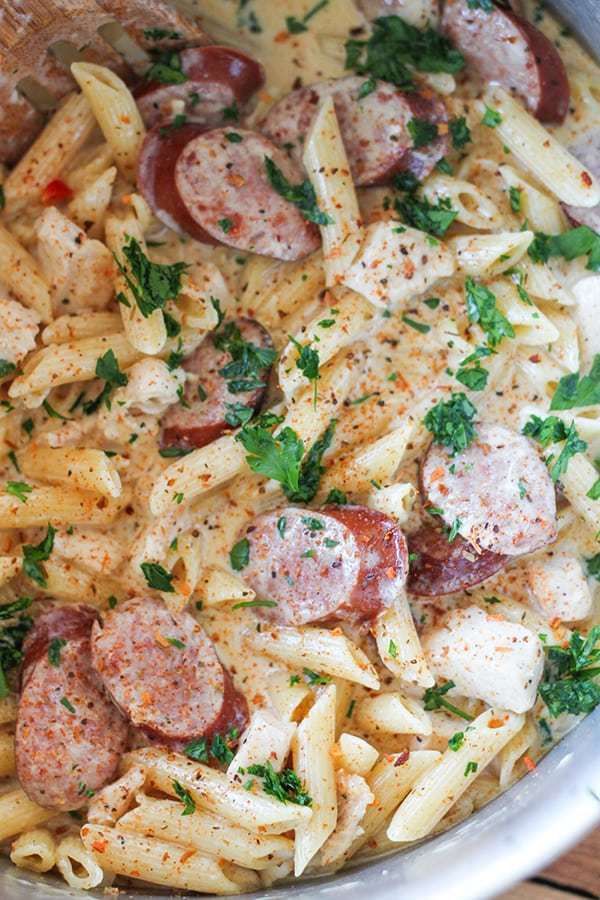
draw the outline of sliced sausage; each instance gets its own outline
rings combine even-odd
[[[18,779],[29,798],[42,806],[60,810],[76,809],[86,804],[91,792],[98,790],[115,776],[121,754],[126,750],[127,723],[105,693],[98,677],[91,664],[90,634],[96,611],[84,606],[54,607],[38,619],[26,641],[22,688],[18,709],[16,732],[16,758]],[[54,639],[65,641],[57,655]]]
[[[214,45],[187,49],[178,54],[178,66],[186,80],[180,83],[168,84],[147,80],[135,92],[136,102],[147,127],[173,119],[173,102],[183,101],[185,115],[189,121],[201,123],[207,128],[213,128],[225,123],[228,109],[233,118],[242,111],[254,94],[265,83],[264,71],[260,63],[240,51],[227,47]]]
[[[384,607],[389,606],[403,589],[408,569],[407,541],[395,522],[381,512],[358,506],[332,506],[317,510],[288,507],[260,515],[250,523],[245,533],[249,543],[249,562],[241,574],[259,598],[277,602],[277,607],[257,607],[257,615],[276,624],[299,625],[317,622],[347,621],[359,622],[373,619]]]
[[[228,404],[240,403],[253,410],[258,410],[265,394],[270,367],[261,368],[256,378],[231,378],[221,373],[223,369],[234,362],[232,354],[227,348],[232,346],[231,342],[223,339],[229,334],[238,345],[241,354],[247,355],[254,348],[271,351],[273,346],[269,333],[255,320],[241,318],[226,324],[223,329],[206,337],[194,353],[183,362],[182,367],[188,374],[184,395],[185,406],[178,402],[168,409],[162,421],[161,446],[188,449],[202,447],[216,439],[233,426],[227,424]],[[240,391],[246,384],[249,389]],[[259,386],[252,386],[258,380]]]
[[[282,197],[269,182],[265,166],[265,158],[270,158],[290,183],[297,185],[303,181],[303,174],[286,155],[262,135],[235,128],[236,140],[231,141],[231,129],[218,129],[207,132],[191,140],[180,155],[176,165],[175,176],[177,189],[191,217],[215,239],[237,249],[284,260],[297,260],[316,250],[320,244],[318,228],[303,217],[296,206]]]
[[[358,5],[368,20],[372,21],[380,17],[396,15],[412,25],[424,29],[427,25],[436,26],[439,18],[439,0],[358,0]]]
[[[574,143],[568,147],[569,151],[585,166],[594,177],[600,179],[600,129],[596,128],[585,133]],[[570,220],[579,225],[585,225],[600,233],[600,203],[590,208],[565,205],[563,207]]]
[[[377,81],[375,89],[361,98],[361,91],[365,84],[365,77],[351,76],[340,79],[327,81],[300,88],[292,92],[273,106],[259,128],[279,146],[287,149],[294,160],[301,164],[304,141],[320,104],[328,97],[332,96],[354,181],[359,187],[384,183],[397,173],[408,170],[421,179],[431,172],[437,161],[448,151],[447,130],[426,147],[415,149],[407,126],[411,118],[423,118],[435,124],[447,123],[447,113],[444,104],[431,92],[400,92],[395,86],[384,81]]]
[[[445,525],[458,527],[459,534],[478,548],[512,556],[528,553],[556,540],[556,504],[554,487],[546,467],[535,447],[526,437],[497,424],[482,424],[477,427],[477,437],[465,451],[453,457],[445,447],[432,444],[421,467],[421,478],[423,490],[430,503],[439,510]]]
[[[195,44],[205,43],[210,40],[207,34],[190,19],[174,9],[172,4],[161,0],[97,0],[99,6],[116,19],[140,47],[150,50],[158,48],[178,48]]]
[[[115,702],[133,724],[152,737],[168,742],[182,742],[213,733],[231,721],[244,719],[245,700],[239,697],[217,656],[212,642],[203,629],[188,612],[171,613],[162,602],[148,598],[136,598],[121,605],[104,615],[103,622],[95,622],[92,633],[92,661],[106,688]]]
[[[203,243],[212,244],[217,243],[190,215],[178,192],[175,182],[175,166],[180,155],[187,143],[203,131],[203,126],[196,124],[186,124],[178,128],[157,126],[148,132],[144,140],[138,160],[137,179],[140,191],[158,219],[170,228],[181,234],[186,234]]]
[[[554,44],[538,29],[524,18],[506,7],[498,5],[490,12],[480,8],[471,8],[467,0],[446,0],[442,20],[442,29],[463,54],[468,64],[474,68],[485,82],[494,82],[517,94],[532,113],[542,122],[561,123],[568,113],[570,91],[565,66]]]
[[[447,535],[440,530],[426,525],[408,538],[410,568],[407,588],[409,592],[419,596],[439,596],[465,590],[482,582],[500,570],[505,564],[507,557],[488,550],[477,551],[466,541],[458,535],[450,542]]]

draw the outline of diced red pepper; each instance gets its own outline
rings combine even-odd
[[[74,194],[73,190],[61,179],[56,179],[49,182],[42,191],[42,201],[44,205],[50,205],[70,201]]]

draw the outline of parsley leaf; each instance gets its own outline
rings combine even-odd
[[[533,262],[544,263],[554,256],[561,256],[570,261],[581,256],[588,256],[587,270],[600,271],[600,235],[587,226],[580,226],[557,235],[549,235],[539,232],[535,236],[527,251]]]
[[[15,364],[7,360],[2,358],[0,361],[0,378],[4,378],[16,372],[17,368]]]
[[[492,128],[496,128],[502,121],[502,117],[500,113],[496,110],[486,105],[484,115],[481,121],[483,125]]]
[[[155,60],[144,76],[147,81],[153,82],[158,82],[162,84],[181,84],[188,80],[182,69],[180,53],[173,51],[166,52],[157,54]]]
[[[426,690],[423,696],[424,706],[425,710],[431,711],[443,708],[456,715],[468,721],[472,721],[474,717],[450,703],[444,695],[455,686],[454,681],[449,681],[441,686],[435,686]]]
[[[465,117],[463,116],[454,118],[449,121],[449,129],[454,149],[462,149],[467,143],[471,142],[472,138],[470,130]]]
[[[319,370],[320,360],[318,350],[313,348],[308,345],[302,345],[290,335],[288,336],[298,352],[296,366],[302,373],[307,380],[313,384],[313,404],[316,408],[317,398],[317,383],[320,377]]]
[[[489,373],[485,368],[481,366],[480,359],[492,355],[494,351],[487,347],[477,347],[475,351],[463,360],[460,363],[455,376],[457,380],[471,390],[476,391],[482,390],[486,387]]]
[[[290,16],[286,17],[286,28],[290,34],[299,34],[308,30],[307,24],[311,18],[315,15],[328,4],[329,0],[319,0],[303,17],[301,21],[294,16]]]
[[[83,410],[87,416],[97,411],[103,403],[110,409],[111,404],[110,396],[114,387],[119,386],[124,386],[128,384],[128,376],[120,370],[118,361],[111,347],[102,357],[97,358],[95,371],[98,378],[104,379],[105,384],[101,392],[94,400],[88,401],[83,404]]]
[[[449,448],[453,456],[463,451],[469,447],[476,435],[472,420],[476,414],[476,409],[463,392],[452,394],[449,401],[441,401],[428,412],[424,419],[425,426],[432,433],[434,442]]]
[[[465,60],[461,53],[453,47],[449,40],[430,27],[420,31],[397,15],[378,17],[374,22],[372,33],[367,40],[350,39],[346,44],[346,69],[353,69],[360,75],[366,75],[376,79],[382,79],[406,90],[415,89],[411,68],[427,72],[443,72],[455,74],[465,66]]]
[[[32,617],[25,615],[16,615],[30,606],[32,601],[27,597],[22,597],[15,601],[0,606],[0,620],[7,619],[15,619],[14,623],[3,627],[0,631],[0,699],[8,696],[9,690],[5,675],[6,671],[15,667],[21,663],[23,657],[22,648],[23,642],[33,623]]]
[[[590,713],[600,702],[600,683],[594,679],[600,674],[600,626],[594,626],[585,638],[576,629],[571,635],[568,647],[554,646],[546,647],[546,662],[544,679],[539,686],[539,694],[545,702],[551,716],[555,717],[565,712],[575,715]]]
[[[396,210],[407,224],[440,238],[444,236],[446,232],[458,215],[458,211],[452,208],[450,198],[442,197],[433,205],[425,198],[419,198],[414,194],[410,194],[402,199],[397,199],[394,204]]]
[[[563,410],[590,406],[600,404],[600,354],[596,354],[589,374],[580,377],[580,373],[573,373],[563,376],[559,381],[551,402],[550,410]]]
[[[302,806],[312,806],[312,800],[305,790],[297,774],[292,769],[286,768],[277,774],[268,760],[264,765],[254,764],[247,767],[248,774],[263,778],[263,789],[264,793],[274,797],[282,803],[290,802]]]
[[[513,212],[518,213],[521,211],[522,199],[522,190],[514,186],[510,186],[509,191],[509,195],[510,205]]]
[[[186,263],[180,262],[168,265],[154,263],[146,256],[137,240],[131,236],[127,236],[122,252],[127,264],[122,264],[119,259],[115,256],[116,263],[143,316],[147,319],[156,309],[163,309],[167,301],[176,299],[181,291],[182,283],[182,276],[188,267]]]
[[[413,146],[416,148],[427,145],[434,141],[438,136],[438,129],[436,124],[426,119],[417,118],[413,118],[406,123],[408,131],[413,141]]]
[[[178,781],[173,779],[172,784],[176,795],[180,801],[185,805],[181,815],[185,816],[193,814],[196,810],[196,805],[188,790],[183,787]]]
[[[236,571],[240,571],[248,565],[249,559],[249,554],[250,546],[247,538],[243,538],[234,545],[229,554],[231,567]]]
[[[156,590],[170,593],[175,591],[172,585],[174,576],[157,563],[143,562],[140,566],[149,587]]]
[[[570,459],[575,455],[586,450],[588,445],[578,435],[574,422],[568,427],[562,420],[552,415],[544,420],[533,414],[522,430],[523,434],[534,439],[544,447],[552,443],[565,441],[558,457],[550,469],[550,474],[553,481],[557,482],[567,469]],[[552,458],[545,461],[550,463]]]
[[[6,483],[5,490],[7,494],[14,496],[23,503],[27,503],[27,494],[30,494],[33,490],[32,486],[24,482],[10,481]]]
[[[48,657],[50,664],[54,667],[60,667],[60,656],[62,648],[68,643],[64,638],[53,638],[48,645]]]
[[[43,588],[47,587],[47,582],[45,574],[40,564],[49,559],[53,549],[56,530],[49,523],[46,535],[42,541],[37,545],[23,545],[23,572],[30,578]]]
[[[288,498],[294,502],[307,503],[311,501],[317,493],[321,477],[325,469],[321,464],[322,457],[331,445],[337,424],[337,420],[330,420],[329,425],[322,435],[310,448],[300,467],[299,482],[298,490],[287,491],[284,485],[284,490]]]
[[[226,380],[229,393],[244,393],[265,387],[268,370],[276,359],[277,353],[272,347],[261,347],[244,339],[237,325],[233,322],[228,322],[225,326],[213,335],[213,343],[216,348],[229,354],[232,360],[219,370],[219,374]]]
[[[287,179],[283,173],[270,157],[265,156],[264,161],[267,176],[271,185],[278,194],[295,205],[306,220],[321,226],[332,224],[334,220],[326,213],[319,209],[315,192],[311,182],[307,179],[297,185],[292,185]]]
[[[492,291],[483,285],[477,283],[469,276],[465,282],[467,313],[469,321],[479,324],[487,337],[490,347],[496,347],[506,337],[513,338],[515,334],[513,327],[503,314],[496,308],[496,298]]]
[[[461,731],[454,734],[448,741],[448,746],[451,751],[457,752],[462,746],[464,742],[465,738],[465,734]]]

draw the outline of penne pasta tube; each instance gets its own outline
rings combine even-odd
[[[420,704],[398,691],[393,691],[364,698],[358,703],[355,714],[355,721],[361,729],[370,734],[386,733],[431,735],[432,731],[432,726],[430,717]]]
[[[485,234],[463,235],[449,239],[447,245],[454,253],[459,271],[468,275],[491,276],[499,274],[511,268],[523,257],[534,237],[533,231],[520,231],[518,232],[503,232],[495,234]]]
[[[108,217],[105,224],[106,240],[107,245],[114,255],[119,265],[119,273],[116,280],[115,291],[117,295],[125,299],[127,303],[121,302],[119,306],[123,326],[127,339],[133,348],[144,354],[157,355],[163,348],[167,339],[164,317],[161,309],[155,309],[145,317],[137,302],[136,297],[129,284],[128,279],[135,281],[135,274],[131,272],[130,265],[125,254],[125,248],[130,244],[131,240],[135,240],[143,253],[147,252],[142,226],[138,218],[133,214],[128,214],[126,218]]]
[[[88,381],[96,378],[96,366],[99,358],[105,355],[107,351],[112,350],[122,370],[140,358],[139,352],[134,349],[123,334],[115,334],[104,337],[90,337],[68,343],[47,347],[32,355],[23,368],[23,374],[14,379],[9,390],[9,395],[13,399],[23,398],[24,405],[31,407],[39,404],[34,395],[43,395],[58,386],[79,381]]]
[[[122,494],[121,480],[115,464],[102,450],[73,448],[51,448],[32,443],[21,457],[20,464],[24,475],[54,484],[63,484],[83,490],[94,492],[110,497],[117,498]]]
[[[38,138],[11,172],[4,183],[4,190],[7,211],[13,216],[30,204],[40,199],[42,191],[52,180],[57,179],[75,158],[92,134],[96,124],[91,108],[85,96],[73,92],[58,109]]]
[[[263,626],[260,632],[255,632],[250,639],[257,649],[293,667],[306,668],[363,685],[376,691],[379,686],[379,679],[366,654],[344,635],[340,629],[329,630],[320,628],[268,627]]]
[[[201,597],[204,604],[208,606],[215,606],[230,601],[246,602],[255,599],[255,592],[246,586],[243,581],[225,570],[215,567],[208,567],[202,574],[196,587],[197,594]]]
[[[69,886],[81,890],[89,890],[100,885],[104,877],[104,872],[96,860],[92,851],[84,846],[79,836],[67,835],[60,842],[56,848],[56,866],[59,871]]]
[[[548,190],[562,202],[576,206],[592,207],[600,203],[600,186],[595,178],[532,116],[506,91],[498,86],[488,90],[484,96],[484,102],[501,114],[501,122],[493,129],[499,140],[511,150],[518,162],[531,172]],[[484,104],[478,103],[480,111],[484,112]]]
[[[26,496],[25,502],[5,493],[0,493],[0,519],[4,528],[23,528],[50,523],[78,524],[83,523],[94,525],[110,524],[122,510],[128,501],[123,496],[118,500],[108,499],[104,496],[78,490],[65,491],[64,487],[35,487]]]
[[[367,783],[375,799],[367,811],[361,822],[363,834],[354,841],[347,854],[347,858],[353,855],[373,837],[385,824],[394,811],[409,793],[412,787],[424,773],[428,771],[440,757],[440,752],[426,750],[384,755],[376,764],[367,777]]]
[[[297,825],[295,836],[294,872],[297,877],[301,874],[335,828],[337,816],[337,795],[335,774],[332,755],[335,736],[335,702],[336,688],[331,684],[323,692],[299,726],[294,740],[293,751],[294,768],[311,799],[312,818]]]
[[[40,873],[47,872],[56,865],[56,841],[51,832],[42,828],[36,828],[22,833],[11,845],[10,859],[17,867]]]
[[[403,681],[413,683],[425,688],[434,686],[434,679],[428,667],[417,633],[408,601],[405,595],[398,598],[395,605],[381,613],[376,619],[374,632],[380,657],[386,668]]]
[[[583,454],[579,453],[571,458],[566,469],[560,476],[560,481],[565,495],[577,513],[595,534],[600,530],[600,500],[589,498],[588,493],[597,480],[598,474],[595,467]],[[546,458],[551,457],[554,462],[564,445],[552,445],[546,454]]]
[[[238,884],[227,876],[223,865],[213,858],[202,855],[196,851],[169,842],[144,837],[115,828],[88,824],[81,829],[81,839],[103,870],[131,878],[166,886],[170,889],[189,890],[220,895],[236,894],[242,892]]]
[[[279,383],[287,398],[306,385],[306,378],[297,365],[300,351],[298,345],[302,347],[311,346],[318,352],[320,366],[324,365],[340,351],[357,339],[373,317],[372,307],[364,298],[352,291],[345,291],[343,295],[335,298],[335,314],[330,316],[319,314],[291,339],[280,355],[279,368]],[[318,389],[318,381],[315,385],[315,393]]]
[[[37,312],[43,322],[50,322],[52,318],[52,306],[49,288],[42,277],[37,263],[33,258],[4,225],[0,224],[0,270],[2,274],[2,280],[19,301],[24,305],[31,308]]]
[[[527,182],[513,167],[506,165],[499,166],[499,171],[508,189],[513,188],[519,192],[520,204],[520,211],[528,225],[533,231],[539,231],[551,234],[562,232],[564,220],[558,203],[554,200]]]
[[[277,835],[257,835],[203,810],[197,810],[188,816],[182,816],[180,801],[161,800],[137,794],[138,805],[119,819],[118,828],[124,831],[136,833],[148,838],[157,838],[192,848],[218,860],[223,859],[251,869],[264,869],[274,862],[293,858],[293,842],[288,838]]]
[[[456,750],[449,747],[432,768],[421,776],[396,812],[387,832],[388,838],[393,841],[411,841],[418,840],[428,835],[485,767],[522,728],[525,720],[523,715],[491,708],[480,715],[465,729],[462,745]]]
[[[57,318],[44,329],[41,336],[43,344],[46,346],[71,342],[90,337],[101,337],[107,334],[117,334],[122,327],[122,320],[120,314],[107,312],[90,312],[77,315],[67,315]]]
[[[282,834],[310,818],[312,813],[309,808],[291,804],[284,804],[264,794],[255,794],[232,782],[227,775],[202,764],[194,762],[178,754],[146,749],[130,753],[123,761],[125,769],[132,765],[144,765],[148,767],[148,783],[175,797],[174,781],[178,782],[187,790],[198,805],[236,824],[243,820],[250,830],[271,834]]]
[[[342,768],[347,772],[365,776],[370,772],[377,761],[379,754],[378,750],[372,745],[360,737],[346,733],[342,733],[338,740],[338,745],[337,760]]]
[[[136,167],[140,149],[145,135],[145,127],[136,103],[129,89],[121,79],[108,68],[90,63],[78,62],[71,65],[71,71],[86,98],[107,142],[113,151],[115,162],[122,174],[131,181],[135,181]]]
[[[19,557],[13,556],[0,557],[0,586],[4,585],[17,575],[19,573],[21,566],[21,561]]]
[[[296,725],[292,722],[283,719],[271,712],[260,709],[254,712],[237,751],[228,768],[228,774],[233,779],[240,780],[241,774],[249,765],[261,764],[268,759],[274,770],[280,772],[289,754],[291,742],[296,730]]]
[[[0,840],[4,841],[13,836],[29,830],[47,821],[56,815],[55,811],[41,807],[29,799],[23,790],[19,787],[0,795]]]
[[[321,226],[323,245],[323,262],[328,288],[339,282],[359,251],[363,236],[360,213],[346,153],[342,139],[332,98],[327,98],[322,104],[314,120],[306,140],[303,161],[314,188],[320,210],[330,218],[330,223]]]

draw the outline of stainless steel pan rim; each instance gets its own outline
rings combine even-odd
[[[600,821],[600,706],[546,756],[536,770],[476,814],[448,832],[411,849],[399,852],[330,877],[275,888],[247,896],[249,900],[363,900],[440,900],[445,896],[457,900],[487,900],[537,871],[576,843]],[[40,878],[16,869],[7,861],[0,872],[0,896],[5,900],[43,900],[85,896],[49,878]],[[141,900],[145,897],[174,897],[174,891],[119,892],[119,900]],[[107,897],[101,892],[89,892],[90,897]]]

